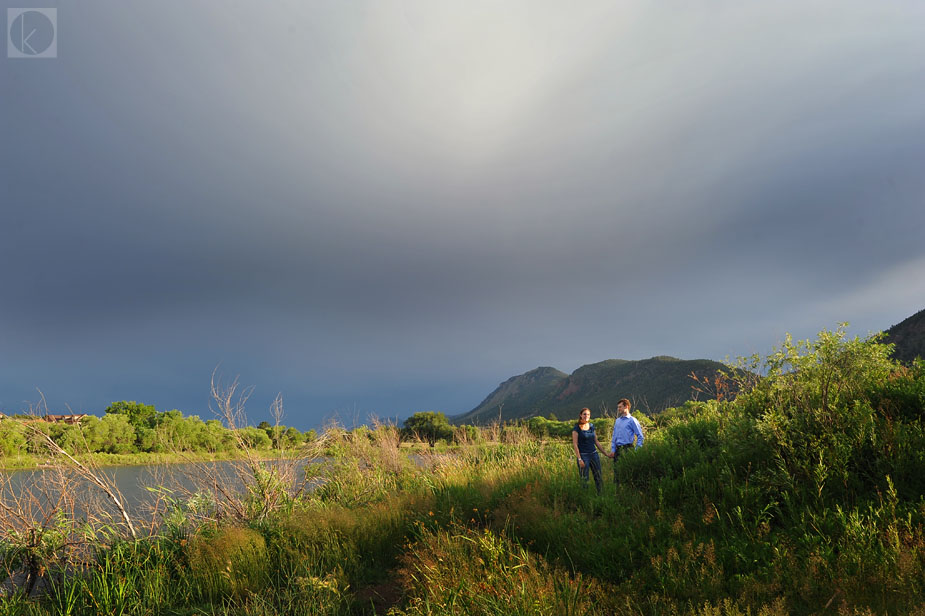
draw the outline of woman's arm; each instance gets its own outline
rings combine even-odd
[[[596,446],[601,453],[608,457],[612,457],[611,455],[603,446],[599,441],[595,434],[595,442]]]
[[[572,435],[572,441],[574,453],[577,459],[579,467],[584,468],[584,463],[580,455],[578,448],[578,433],[573,430]]]

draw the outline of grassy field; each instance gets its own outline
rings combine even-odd
[[[159,535],[134,542],[110,537],[92,542],[80,566],[47,546],[41,557],[49,588],[37,599],[14,593],[0,601],[0,614],[436,614],[630,614],[634,615],[925,614],[925,365],[898,367],[871,344],[824,333],[817,342],[786,347],[762,362],[763,378],[737,384],[739,397],[688,405],[662,414],[647,436],[646,446],[621,458],[618,485],[612,485],[610,460],[605,460],[605,494],[580,484],[567,441],[540,443],[522,427],[493,432],[496,442],[474,442],[451,451],[426,450],[407,455],[393,426],[352,432],[333,430],[322,438],[332,461],[312,468],[322,482],[315,491],[292,498],[271,476],[250,483],[237,514],[220,506],[177,500],[165,514]],[[22,565],[23,543],[7,533],[3,561],[10,570]]]

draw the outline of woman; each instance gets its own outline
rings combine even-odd
[[[584,482],[585,487],[587,487],[589,478],[589,468],[593,475],[598,494],[601,493],[602,485],[600,461],[597,450],[601,451],[604,455],[610,457],[609,453],[605,450],[598,440],[595,432],[594,425],[590,423],[591,411],[587,408],[583,408],[580,412],[578,423],[574,426],[572,434],[572,442],[579,469],[579,473]]]

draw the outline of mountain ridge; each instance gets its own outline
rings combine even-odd
[[[925,357],[925,308],[886,330],[884,342],[895,344],[893,357],[904,362],[911,362],[917,357]]]
[[[553,414],[562,419],[574,417],[585,406],[597,414],[610,411],[619,399],[625,397],[632,401],[634,408],[656,413],[696,397],[692,375],[712,380],[720,370],[730,370],[725,364],[707,359],[684,360],[668,356],[656,356],[641,360],[609,359],[581,366],[569,375],[551,366],[542,366],[510,378],[503,382],[472,410],[452,418],[455,423],[484,423],[497,420],[524,419],[532,416]],[[925,357],[925,308],[885,331],[884,341],[896,345],[893,355],[898,361],[911,362],[917,357]]]
[[[484,423],[496,420],[508,420],[553,414],[561,418],[574,416],[583,407],[591,408],[595,413],[610,411],[620,398],[627,397],[638,408],[646,412],[658,412],[670,406],[678,405],[695,397],[691,374],[712,379],[719,370],[727,368],[724,364],[707,359],[685,360],[667,356],[658,356],[641,360],[609,359],[581,366],[569,375],[553,367],[543,366],[505,380],[471,411],[453,417],[455,423]]]

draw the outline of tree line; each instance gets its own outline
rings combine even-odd
[[[21,454],[44,455],[47,451],[46,435],[62,448],[70,452],[119,454],[185,452],[229,452],[238,449],[237,434],[251,448],[259,450],[290,449],[315,437],[315,430],[301,432],[295,428],[263,422],[256,427],[248,426],[233,431],[216,419],[202,421],[198,415],[185,416],[180,410],[157,411],[154,406],[132,401],[118,401],[106,408],[103,417],[88,415],[77,424],[47,422],[30,415],[14,415],[0,421],[0,454],[7,456]]]
[[[415,413],[405,421],[402,436],[405,440],[423,440],[433,447],[440,441],[446,444],[476,442],[483,440],[482,429],[473,425],[452,425],[444,413],[432,411]],[[569,438],[577,419],[561,421],[551,414],[547,417],[537,416],[522,420],[506,421],[496,426],[498,430],[524,430],[537,439],[550,438]],[[599,417],[592,420],[600,439],[608,440],[613,428],[614,417]],[[650,421],[641,413],[636,413],[635,416],[645,425]]]
[[[47,452],[46,436],[66,451],[78,453],[132,454],[137,453],[200,452],[231,452],[239,449],[238,436],[249,447],[256,450],[290,450],[317,437],[314,429],[303,432],[294,427],[263,422],[255,426],[248,426],[232,430],[217,419],[203,420],[197,415],[184,415],[180,410],[158,411],[154,406],[132,401],[118,401],[106,408],[102,417],[87,415],[79,423],[47,422],[31,415],[14,415],[0,421],[0,456],[11,456],[25,454],[42,456]],[[453,444],[485,441],[482,428],[472,425],[452,425],[443,412],[428,411],[415,413],[404,421],[401,437],[404,441],[424,441],[432,447],[438,443]],[[536,438],[569,437],[575,422],[537,416],[522,421],[506,422],[497,426],[498,430],[524,430]],[[602,417],[594,420],[598,432],[606,436],[612,430],[613,418]]]

